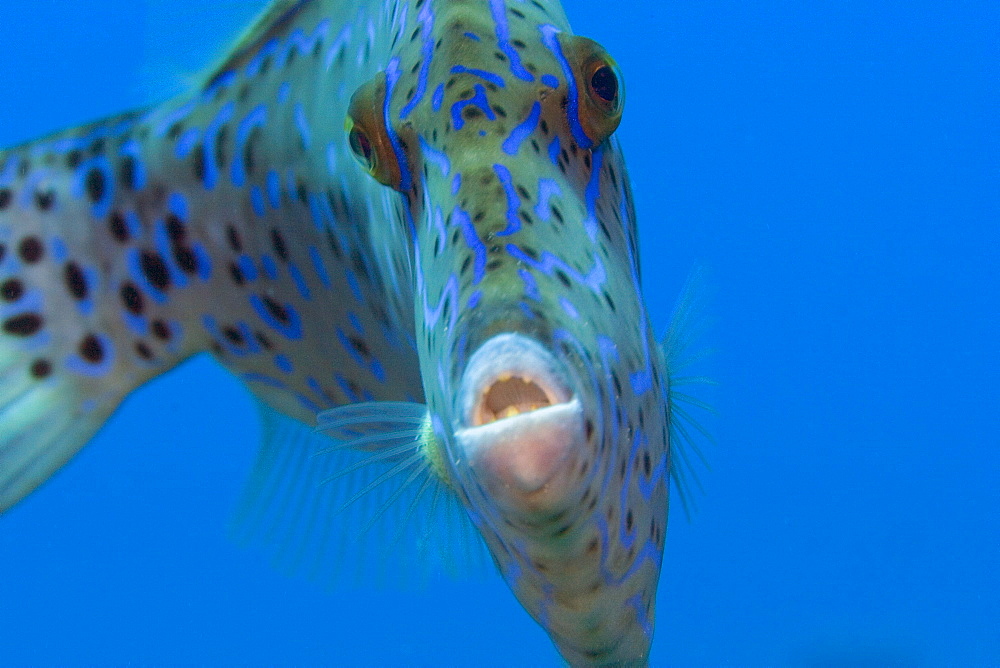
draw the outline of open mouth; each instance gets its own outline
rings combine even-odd
[[[553,389],[547,389],[544,382],[531,377],[503,373],[494,380],[477,399],[470,424],[477,426],[512,417],[547,407],[559,402]]]
[[[497,494],[510,495],[532,494],[543,489],[575,452],[583,441],[581,404],[572,391],[568,373],[553,355],[535,340],[517,333],[504,333],[492,337],[472,355],[462,376],[455,435],[471,466]]]

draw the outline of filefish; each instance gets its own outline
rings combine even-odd
[[[641,298],[636,225],[628,176],[615,132],[623,116],[624,81],[612,57],[594,41],[573,34],[559,2],[543,0],[276,0],[195,89],[161,104],[100,120],[0,152],[0,511],[11,507],[78,452],[132,390],[198,352],[209,351],[273,411],[333,436],[335,445],[364,452],[412,485],[437,484],[460,503],[516,597],[572,665],[645,664],[653,635],[655,592],[663,558],[670,478],[677,475],[675,406],[664,347],[657,342]],[[348,484],[344,474],[327,486]]]

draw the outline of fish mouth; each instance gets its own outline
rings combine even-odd
[[[462,377],[459,395],[459,427],[455,432],[456,441],[482,483],[499,501],[523,507],[547,506],[559,492],[557,481],[561,472],[571,467],[569,463],[580,452],[583,436],[581,403],[573,391],[571,378],[562,364],[536,340],[520,334],[507,332],[497,335],[486,341],[470,358]]]

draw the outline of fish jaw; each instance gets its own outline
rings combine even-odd
[[[571,495],[570,474],[586,444],[582,404],[565,369],[549,352],[533,339],[518,333],[509,332],[496,335],[483,344],[471,357],[461,379],[458,410],[459,424],[454,433],[457,446],[481,484],[497,503],[506,509],[521,513],[556,513]]]

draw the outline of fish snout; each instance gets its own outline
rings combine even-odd
[[[458,427],[455,432],[456,441],[477,480],[497,503],[506,508],[529,513],[559,511],[570,497],[572,473],[586,448],[582,404],[574,389],[575,384],[563,364],[539,342],[522,334],[506,332],[493,336],[480,346],[470,358],[462,376],[458,400]]]

